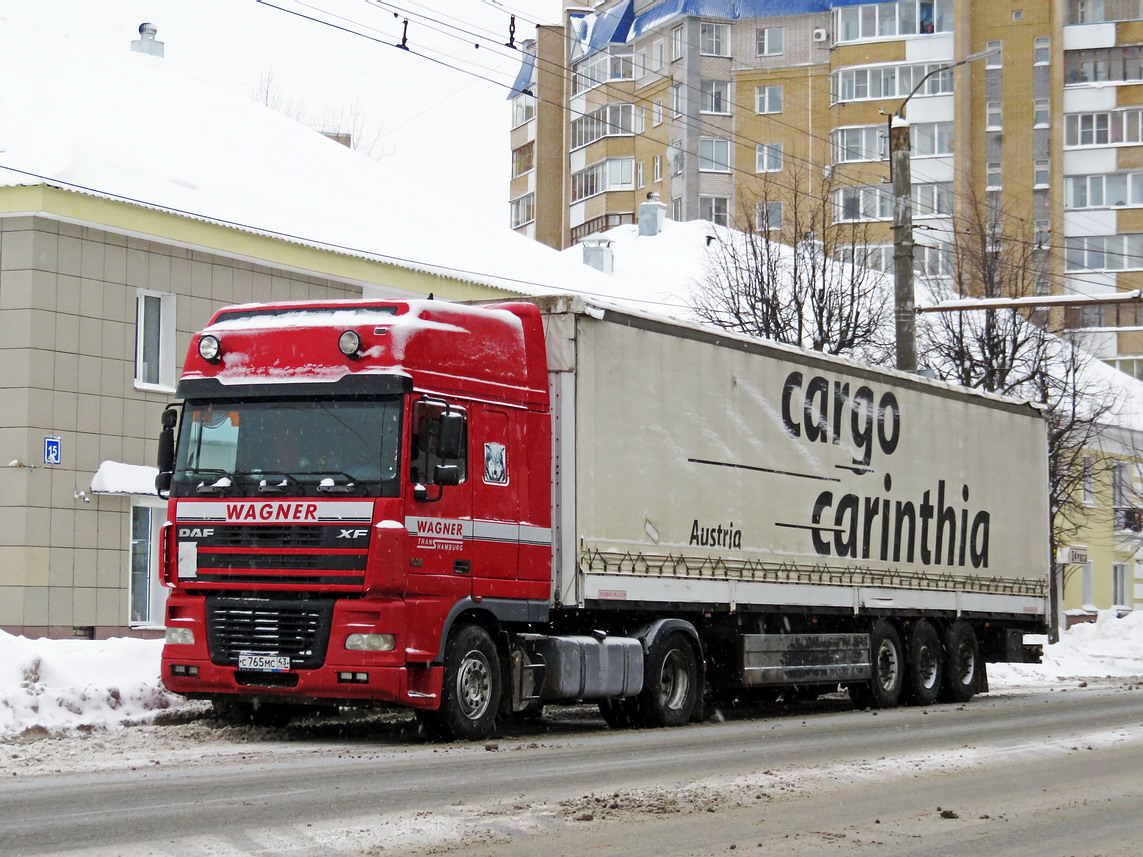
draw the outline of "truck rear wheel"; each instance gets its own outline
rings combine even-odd
[[[945,701],[966,702],[972,698],[976,691],[979,679],[980,665],[980,650],[975,632],[970,624],[962,620],[957,620],[949,627],[946,637],[947,666],[941,696]]]
[[[926,706],[936,702],[941,692],[945,669],[945,660],[939,634],[931,622],[922,618],[915,625],[909,638],[907,654],[905,698],[912,704]]]
[[[498,651],[490,635],[481,626],[465,625],[454,630],[446,646],[443,687],[440,708],[435,711],[419,711],[418,715],[424,728],[432,737],[444,739],[477,740],[490,736],[495,728],[502,690],[502,679]]]
[[[644,687],[638,698],[640,719],[645,725],[671,727],[684,725],[692,718],[698,698],[699,670],[695,650],[685,634],[676,631],[659,638],[651,646],[646,658]]]
[[[904,682],[905,658],[899,634],[891,623],[884,619],[879,619],[873,625],[870,631],[872,677],[868,682],[853,685],[849,688],[851,699],[858,708],[890,708],[898,706]]]

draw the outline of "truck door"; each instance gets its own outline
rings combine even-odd
[[[425,397],[415,402],[411,415],[409,473],[406,502],[406,523],[410,536],[410,594],[465,595],[471,593],[472,498],[469,459],[468,410],[439,398]]]
[[[516,581],[517,575],[520,533],[518,487],[514,478],[515,450],[511,448],[509,440],[509,416],[506,412],[482,407],[473,417],[473,469],[472,478],[474,531],[473,554],[474,593],[489,596],[512,597],[516,594],[506,581]]]

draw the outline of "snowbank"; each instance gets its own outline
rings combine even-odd
[[[158,678],[162,641],[121,638],[100,641],[28,639],[0,632],[0,742],[31,731],[61,732],[82,729],[115,727],[153,720],[159,712],[188,704],[161,688]]]
[[[0,743],[30,732],[62,733],[79,730],[116,728],[153,720],[159,713],[193,705],[162,689],[158,676],[162,641],[120,638],[100,641],[27,639],[0,632]],[[1143,613],[1134,613],[1118,620],[1113,613],[1102,613],[1095,623],[1077,625],[1065,633],[1060,644],[1045,647],[1044,663],[1037,665],[990,664],[989,669],[990,684],[993,691],[1033,687],[1050,687],[1066,680],[1143,676]]]

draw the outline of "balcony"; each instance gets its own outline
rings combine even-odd
[[[593,218],[571,229],[571,239],[573,244],[579,242],[584,238],[596,233],[605,231],[619,225],[635,223],[635,212],[609,212]]]

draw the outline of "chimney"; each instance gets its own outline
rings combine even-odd
[[[140,38],[131,42],[131,51],[161,58],[164,58],[165,47],[164,42],[156,40],[157,28],[153,23],[145,22],[138,27]]]
[[[611,240],[600,236],[583,238],[581,242],[583,257],[583,263],[598,270],[607,275],[612,275],[614,267],[614,259]]]
[[[666,209],[666,205],[660,201],[659,192],[649,192],[646,200],[638,205],[638,236],[653,236],[660,233]]]

